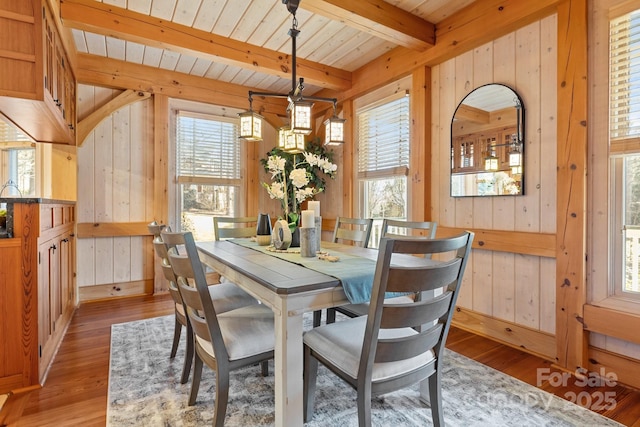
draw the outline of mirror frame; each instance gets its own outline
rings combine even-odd
[[[525,195],[525,109],[521,96],[511,87],[498,83],[490,83],[478,87],[467,94],[458,105],[451,120],[450,137],[450,197],[479,197],[516,196]],[[512,102],[506,106],[489,112],[464,103],[479,96],[489,88],[498,87]],[[473,122],[509,120],[508,125],[486,126],[478,125],[478,130],[469,129],[467,133],[461,132],[460,125],[456,126],[456,117],[463,113]],[[470,177],[465,183],[455,182],[457,177]],[[466,186],[475,188],[468,192],[455,190]],[[509,111],[511,107],[515,108],[515,115],[511,116]],[[493,91],[486,96],[494,96]],[[502,103],[510,102],[505,99]],[[461,108],[467,107],[462,112]]]

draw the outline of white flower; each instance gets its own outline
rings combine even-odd
[[[285,159],[281,157],[276,155],[277,156],[269,156],[267,164],[268,169],[272,172],[272,178],[275,174],[273,172],[280,172],[284,171],[285,167],[286,160]]]
[[[312,188],[306,187],[308,188],[302,188],[297,190],[296,193],[296,199],[298,203],[301,203],[307,199],[313,196],[316,192]]]
[[[309,165],[313,166],[317,166],[320,160],[320,157],[310,152],[304,152],[305,160]]]
[[[323,171],[323,172],[328,174],[337,170],[337,165],[334,164],[330,162],[327,159],[323,158],[318,160],[318,167],[320,167]]]
[[[289,179],[290,177],[291,181],[296,188],[301,188],[305,186],[309,183],[309,179],[307,176],[306,170],[303,168],[297,168],[290,172]]]
[[[278,182],[274,182],[276,183],[271,184],[271,186],[265,186],[269,195],[271,199],[283,199],[284,195],[283,184]]]

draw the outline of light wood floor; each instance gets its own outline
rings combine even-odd
[[[168,295],[136,297],[105,302],[87,303],[78,308],[48,375],[44,388],[33,393],[18,425],[22,427],[33,426],[105,426],[106,414],[111,324],[172,314],[172,301]],[[520,351],[454,328],[450,332],[447,346],[453,350],[535,386],[538,381],[537,368],[550,369],[555,373],[549,362]],[[627,426],[640,427],[640,392],[620,386],[586,389],[576,386],[571,378],[566,387],[553,387],[545,380],[540,387],[562,397],[572,392],[578,395],[585,391],[594,397],[599,392],[609,391],[614,393],[616,404],[615,409],[597,411]],[[588,401],[584,392],[582,401]]]

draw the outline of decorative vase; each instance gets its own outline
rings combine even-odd
[[[271,241],[272,228],[269,214],[265,213],[260,213],[257,220],[256,235],[256,239],[259,245],[263,246],[270,245]]]
[[[296,226],[294,230],[291,233],[292,236],[291,243],[290,247],[300,247],[300,228]]]
[[[284,220],[279,220],[275,222],[273,229],[272,236],[273,247],[278,250],[286,250],[291,246],[292,235],[287,222]]]

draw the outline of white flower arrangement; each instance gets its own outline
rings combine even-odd
[[[280,200],[284,212],[284,216],[289,222],[291,226],[296,226],[299,215],[299,206],[306,200],[310,199],[325,189],[325,175],[333,179],[336,175],[337,167],[331,160],[332,153],[327,153],[322,146],[309,142],[306,151],[300,154],[291,154],[276,148],[267,153],[268,158],[260,160],[266,171],[271,174],[272,183],[261,183],[271,198]]]

